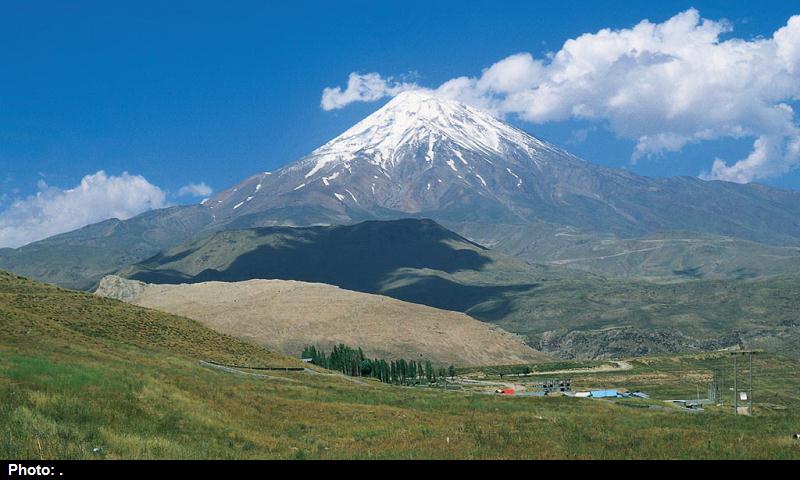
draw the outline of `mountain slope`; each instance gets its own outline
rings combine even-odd
[[[350,290],[388,295],[398,299],[453,311],[465,311],[473,305],[507,290],[511,291],[526,290],[545,283],[567,278],[595,278],[589,274],[551,269],[495,253],[469,241],[429,220],[406,219],[391,221],[369,221],[347,226],[317,227],[268,227],[238,230],[225,230],[178,246],[140,263],[119,271],[120,276],[148,283],[196,283],[208,281],[223,281],[232,282],[253,279],[278,279],[331,284]]]
[[[283,367],[295,367],[303,365],[298,360],[236,339],[208,328],[193,320],[131,305],[112,299],[97,297],[88,293],[67,290],[37,282],[0,270],[0,334],[4,348],[15,345],[27,346],[37,343],[46,343],[53,339],[76,345],[103,345],[116,346],[125,345],[133,349],[157,352],[168,352],[174,356],[198,360],[203,359],[226,363],[268,365]]]
[[[69,288],[85,290],[93,289],[105,274],[149,257],[160,251],[190,239],[211,222],[211,217],[202,206],[184,206],[147,212],[125,221],[112,219],[27,245],[17,249],[8,249],[0,253],[0,266],[19,274]]]
[[[359,347],[371,358],[430,360],[436,364],[456,366],[541,363],[547,358],[507,332],[476,320],[466,315],[399,301],[387,297],[354,292],[323,284],[274,280],[252,280],[241,282],[209,282],[187,285],[155,285],[109,276],[102,280],[96,294],[121,299],[134,304],[192,318],[213,329],[296,357],[309,345],[317,345],[329,352],[333,346],[341,343]]]
[[[194,283],[217,280],[277,279],[322,282],[353,290],[384,295],[405,301],[461,312],[527,337],[529,344],[539,350],[569,358],[597,358],[707,350],[742,346],[764,348],[794,356],[800,340],[800,325],[796,318],[800,288],[797,277],[684,282],[664,284],[616,280],[581,272],[532,264],[488,250],[472,243],[430,221],[408,219],[388,222],[367,222],[351,226],[290,228],[278,227],[225,231],[178,247],[120,272],[122,276],[152,283]]]
[[[759,242],[800,244],[800,193],[759,186],[704,181],[689,177],[653,179],[590,164],[468,106],[419,91],[404,92],[347,131],[300,160],[276,171],[258,174],[212,197],[206,204],[217,222],[246,227],[278,224],[345,223],[372,218],[388,218],[411,215],[432,218],[458,230],[458,224],[468,222],[508,225],[547,222],[596,233],[634,236],[676,230],[731,236]]]
[[[612,234],[587,233],[574,228],[541,223],[530,225],[510,225],[502,226],[483,224],[460,225],[460,231],[469,238],[494,250],[555,268],[565,267],[591,272],[609,277],[664,282],[670,282],[703,279],[735,279],[795,275],[800,271],[800,246],[767,245],[731,237],[684,231],[661,232],[633,238],[622,238]],[[497,234],[499,228],[504,234],[500,239]]]
[[[746,185],[689,178],[649,178],[591,164],[473,108],[419,90],[399,94],[380,109],[307,156],[276,171],[259,173],[217,194],[200,205],[153,211],[118,224],[119,233],[105,235],[103,223],[0,254],[0,266],[44,280],[78,288],[90,288],[104,275],[127,263],[140,261],[189,238],[222,230],[281,225],[296,226],[350,224],[362,221],[413,217],[434,219],[463,236],[542,263],[580,258],[572,254],[587,244],[603,249],[606,238],[619,244],[642,242],[653,236],[671,236],[677,232],[750,241],[753,255],[770,255],[770,247],[800,247],[800,193],[753,184]],[[571,266],[615,275],[684,278],[681,272],[703,269],[704,259],[681,261],[674,257],[688,255],[684,248],[666,250],[668,267],[655,271],[647,266],[648,258],[621,255],[619,261],[572,262]],[[729,266],[710,271],[726,278],[736,278],[740,269],[751,270],[752,261],[739,262],[738,252],[721,251],[718,262]],[[779,262],[765,274],[788,274]],[[541,251],[571,250],[554,259]],[[141,239],[143,232],[151,234],[162,231],[167,233],[155,239]],[[582,237],[578,244],[565,239],[564,234]],[[543,247],[527,241],[532,231]],[[91,251],[86,251],[88,242],[94,242]],[[616,253],[626,252],[623,244]]]

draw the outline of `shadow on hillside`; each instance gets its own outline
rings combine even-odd
[[[450,273],[466,270],[479,271],[493,260],[480,252],[486,250],[429,220],[403,220],[390,222],[368,222],[346,227],[322,227],[301,229],[280,227],[253,229],[259,236],[258,245],[239,256],[224,270],[207,269],[192,278],[178,272],[158,269],[158,265],[134,273],[131,278],[150,283],[172,283],[216,281],[240,281],[252,279],[279,279],[332,284],[346,289],[380,294],[382,283],[394,272],[400,269],[431,269]],[[172,258],[186,258],[181,252]]]
[[[167,255],[167,252],[161,252],[141,263],[148,263],[165,264],[179,261],[189,256],[198,250],[201,247],[196,247],[194,248],[185,250],[177,253],[173,255]]]
[[[485,318],[473,315],[481,320],[490,321],[494,319],[503,318],[501,312],[509,313],[510,309],[510,302],[507,298],[508,294],[528,292],[540,286],[536,283],[513,285],[493,285],[489,286],[465,285],[436,276],[422,277],[404,286],[383,290],[382,294],[401,300],[430,306],[447,310],[466,312],[478,305],[492,305],[492,310],[483,312]]]

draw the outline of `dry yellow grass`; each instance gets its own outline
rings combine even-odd
[[[106,276],[98,289],[98,295],[114,297],[142,306],[194,319],[215,330],[293,355],[299,355],[305,345],[314,344],[327,349],[338,343],[361,347],[368,356],[384,358],[428,359],[436,363],[462,366],[496,364],[534,363],[544,361],[547,357],[523,343],[517,336],[462,314],[396,300],[388,297],[344,290],[331,285],[279,280],[253,280],[241,282],[209,282],[179,285],[155,285]]]

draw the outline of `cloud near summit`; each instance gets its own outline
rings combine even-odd
[[[567,40],[560,50],[544,58],[535,58],[530,52],[511,55],[486,68],[479,77],[460,77],[449,80],[435,89],[440,95],[462,101],[501,116],[514,115],[525,121],[539,123],[576,119],[600,122],[621,138],[634,140],[633,162],[644,156],[679,151],[686,145],[723,138],[753,138],[753,150],[747,157],[731,163],[716,158],[710,171],[701,173],[702,178],[744,182],[781,175],[800,164],[800,132],[791,103],[800,101],[800,15],[795,15],[769,38],[721,38],[734,30],[728,21],[704,20],[696,9],[689,9],[659,24],[644,20],[631,28],[617,30],[605,29]],[[374,101],[419,86],[395,81],[375,73],[350,73],[347,88],[325,88],[322,97],[322,107],[327,110],[340,108],[357,101]]]
[[[375,101],[388,96],[394,96],[406,90],[418,87],[413,83],[404,83],[391,78],[384,79],[377,73],[361,74],[354,72],[349,75],[347,86],[344,90],[340,87],[326,88],[323,91],[320,105],[325,111],[343,108],[353,102],[364,102]]]
[[[191,183],[183,186],[178,190],[177,195],[179,197],[189,196],[196,197],[207,197],[213,193],[213,189],[204,182],[198,183]]]

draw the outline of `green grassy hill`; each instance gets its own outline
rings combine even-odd
[[[199,364],[200,359],[263,365],[294,365],[296,361],[203,328],[196,322],[77,292],[63,290],[0,272],[0,458],[610,458],[800,458],[800,446],[788,437],[788,429],[799,424],[795,410],[765,413],[757,418],[744,418],[718,412],[703,415],[630,408],[605,402],[565,398],[505,398],[473,393],[397,387],[321,374],[269,372],[269,378],[210,369]],[[794,362],[785,370],[797,371]]]

